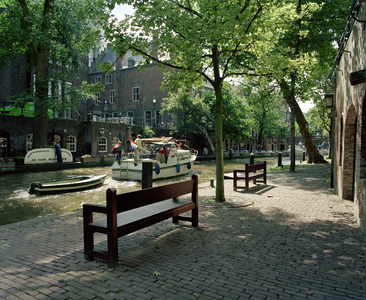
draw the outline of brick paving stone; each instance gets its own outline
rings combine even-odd
[[[241,190],[233,192],[231,181],[225,181],[225,196],[231,207],[223,205],[216,207],[205,200],[214,198],[215,189],[210,187],[208,183],[201,183],[199,189],[200,216],[199,227],[194,229],[188,224],[173,225],[169,219],[119,239],[119,252],[120,266],[116,269],[108,268],[105,262],[98,259],[92,262],[85,261],[83,254],[83,238],[81,210],[2,226],[0,232],[0,299],[26,298],[35,299],[145,299],[204,299],[278,299],[365,299],[366,285],[366,239],[353,219],[353,210],[329,190],[324,178],[329,177],[330,171],[329,165],[300,165],[295,174],[283,172],[268,174],[267,186],[251,185],[249,191]],[[96,249],[106,250],[105,235],[95,235]],[[151,274],[156,271],[161,274],[157,278]],[[313,291],[313,295],[308,295],[307,290]]]

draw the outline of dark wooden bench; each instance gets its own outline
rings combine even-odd
[[[255,164],[253,165],[245,164],[245,170],[234,170],[233,173],[233,187],[234,191],[237,191],[237,188],[245,188],[247,192],[249,189],[249,181],[253,181],[254,185],[258,182],[260,182],[266,184],[266,161],[265,161],[261,164]],[[238,181],[241,180],[245,180],[245,186],[238,186]],[[262,180],[258,180],[259,178],[263,178]],[[259,173],[256,171],[260,171]]]
[[[84,237],[84,251],[85,259],[90,261],[96,258],[107,260],[109,267],[118,267],[118,238],[172,217],[173,223],[177,223],[181,220],[191,222],[193,227],[198,227],[198,175],[193,175],[191,180],[171,184],[157,187],[148,188],[122,194],[117,194],[115,189],[108,189],[106,193],[106,205],[83,204],[83,211]],[[94,250],[94,233],[101,233],[107,235],[107,252],[103,252]],[[180,214],[191,211],[191,217],[180,216]],[[105,215],[93,218],[94,213],[100,213]],[[185,198],[180,196],[190,194],[190,197]]]

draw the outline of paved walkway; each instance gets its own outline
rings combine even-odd
[[[366,249],[366,239],[353,220],[352,205],[342,201],[326,188],[329,184],[330,165],[309,165],[296,167],[296,173],[269,173],[267,186],[251,186],[249,193],[242,190],[232,192],[232,181],[225,181],[227,204],[221,205],[211,204],[216,190],[207,183],[200,185],[200,228],[194,229],[188,225],[175,225],[169,220],[119,239],[120,266],[115,271],[99,260],[87,262],[83,257],[82,212],[78,211],[45,217],[0,227],[0,299],[349,299],[366,299],[365,257]],[[106,247],[105,236],[97,236],[98,247]]]

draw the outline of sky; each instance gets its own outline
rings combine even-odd
[[[132,7],[132,6],[124,4],[122,5],[116,5],[115,9],[111,12],[120,20],[124,19],[125,14],[129,14],[129,15],[133,13],[134,11]]]
[[[124,19],[125,14],[132,14],[134,11],[131,5],[117,5],[113,11],[112,12],[119,20]],[[298,103],[303,113],[305,113],[311,108],[314,106],[311,102],[308,102],[304,103],[300,102]]]

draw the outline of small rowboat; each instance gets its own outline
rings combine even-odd
[[[31,183],[29,187],[29,193],[55,193],[70,192],[95,187],[103,184],[107,174],[103,175],[90,175],[86,176],[78,177],[72,179],[57,181],[48,182],[44,183],[36,182]]]

